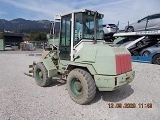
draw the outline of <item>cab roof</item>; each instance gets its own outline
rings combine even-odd
[[[85,9],[78,9],[80,10],[76,10],[69,12],[59,15],[56,15],[55,18],[59,19],[63,16],[68,15],[73,13],[86,12],[90,12],[91,14],[95,14],[96,12],[100,15],[101,15],[103,19],[104,15],[105,14],[102,14],[96,11]]]

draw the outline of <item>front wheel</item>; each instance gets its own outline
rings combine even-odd
[[[151,52],[147,50],[143,52],[142,55],[143,56],[148,56],[152,53]]]
[[[49,86],[52,80],[53,79],[48,77],[48,72],[46,68],[43,63],[39,62],[40,63],[37,63],[34,69],[34,77],[36,82],[38,86],[45,87]]]
[[[156,64],[160,65],[160,54],[158,54],[154,56],[152,60],[153,62],[151,63]]]
[[[94,80],[90,74],[86,71],[82,69],[77,69],[79,68],[72,70],[69,74],[67,78],[67,89],[69,94],[73,101],[77,103],[82,105],[85,104],[86,104],[92,101],[95,96],[96,92],[96,86]]]

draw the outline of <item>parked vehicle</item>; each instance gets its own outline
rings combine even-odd
[[[119,41],[115,41],[114,44],[118,44],[116,45],[126,47],[127,46],[135,40],[137,40],[129,37],[123,37],[125,38],[121,37],[119,37],[121,38],[117,40]],[[139,55],[139,52],[137,50],[133,50],[135,49],[139,46],[142,45],[141,41],[140,41],[136,43],[127,48],[130,52],[132,56],[137,55]]]
[[[150,37],[146,37],[144,38],[140,41],[134,44],[127,49],[131,50],[130,49],[138,48],[136,49],[141,48],[143,48],[138,50],[140,51],[141,50],[145,47],[150,47],[157,44],[158,42],[157,38]],[[124,47],[131,43],[132,42],[138,38],[127,37],[123,37],[125,38],[121,37],[121,38],[118,42],[117,40],[117,43],[115,41],[115,44],[118,44],[121,46],[125,46]]]
[[[140,31],[147,30],[155,30],[160,29],[160,12],[159,14],[155,14],[147,16],[141,19],[136,22],[126,26],[125,29],[126,32]]]
[[[8,50],[13,50],[11,45],[5,45],[5,50],[10,51]]]
[[[115,37],[120,37],[120,39],[115,39],[116,41],[115,40],[114,44],[118,44],[120,47],[121,45],[123,46],[129,50],[132,56],[132,61],[135,62],[148,63],[152,64],[156,64],[160,65],[160,30],[152,30],[150,31],[131,32],[126,32],[116,33],[112,36]],[[134,38],[132,37],[137,37],[139,38],[132,41],[129,40],[131,39],[122,39],[125,38]]]
[[[117,32],[118,32],[119,28],[118,29],[117,25],[113,24],[107,24],[103,25],[104,34],[111,34],[109,33],[113,34]]]
[[[155,52],[160,52],[160,43],[157,44],[153,46],[149,47],[148,47],[142,50],[140,53],[141,56],[147,56]]]
[[[139,38],[125,37],[121,37],[116,39],[118,39],[119,40],[115,40],[114,43],[114,44],[118,44],[120,46],[124,46],[125,47],[126,46],[135,40]],[[127,49],[130,49],[142,46],[145,42],[145,38],[144,41],[140,41],[134,44]]]
[[[95,11],[85,9],[61,15],[61,23],[65,23],[60,25],[60,31],[59,42],[58,47],[53,44],[43,50],[43,53],[39,61],[35,62],[28,67],[32,69],[28,71],[33,74],[29,76],[34,76],[36,82],[38,86],[42,87],[46,87],[51,85],[52,81],[52,77],[56,77],[59,76],[59,79],[63,81],[64,84],[66,80],[67,90],[72,100],[77,103],[82,105],[87,104],[93,100],[96,94],[96,90],[103,91],[113,91],[123,86],[132,82],[135,76],[135,72],[132,69],[131,55],[130,55],[128,50],[123,47],[119,47],[112,45],[105,45],[104,40],[100,34],[96,33],[101,30],[103,21],[102,22],[103,15]],[[76,36],[75,34],[80,33],[76,30],[82,31],[86,26],[86,24],[89,25],[89,28],[94,28],[94,33],[86,31]],[[70,22],[71,19],[74,22]]]

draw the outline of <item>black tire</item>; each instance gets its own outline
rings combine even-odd
[[[131,26],[130,25],[127,29],[127,32],[134,32],[134,28]]]
[[[40,63],[37,63],[34,69],[34,77],[36,82],[38,86],[45,87],[49,86],[51,84],[52,80],[52,78],[48,78],[48,72],[43,63],[39,62]]]
[[[160,65],[160,54],[156,54],[152,59],[152,63],[155,64],[156,64]]]
[[[94,99],[96,92],[96,86],[94,80],[90,74],[86,71],[82,69],[77,69],[79,68],[72,70],[69,74],[67,78],[67,89],[70,96],[73,101],[81,105],[82,105],[86,104],[90,102]]]
[[[151,54],[151,52],[147,50],[143,52],[142,55],[143,56],[147,56]]]

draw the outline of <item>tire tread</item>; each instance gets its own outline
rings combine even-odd
[[[84,91],[89,91],[86,93],[88,93],[86,98],[85,99],[82,103],[77,102],[77,103],[82,104],[86,104],[92,101],[95,96],[96,92],[96,86],[94,81],[91,75],[89,75],[91,74],[86,71],[82,69],[78,68],[74,69],[70,72],[73,72],[71,74],[75,73],[76,74],[81,74],[86,82],[87,83],[87,87],[88,89]]]
[[[37,62],[36,69],[37,67],[40,68],[43,72],[43,76],[45,76],[43,80],[43,83],[37,83],[38,85],[42,87],[46,87],[50,85],[51,83],[51,81],[52,79],[48,77],[48,72],[46,68],[43,63],[39,62],[38,64]],[[34,78],[36,79],[36,77]],[[36,81],[36,82],[37,82],[38,81]]]

